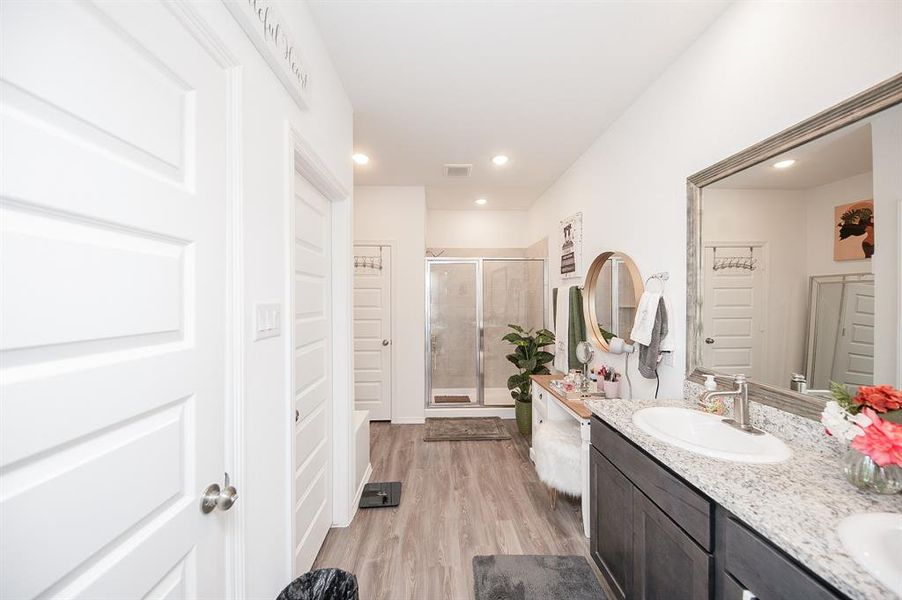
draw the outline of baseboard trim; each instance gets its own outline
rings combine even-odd
[[[425,424],[425,417],[400,417],[398,418],[392,418],[391,423],[394,424]]]
[[[372,474],[372,465],[369,463],[356,491],[351,508],[350,520],[346,523],[338,526],[344,528],[350,526],[359,508],[359,505],[365,485],[369,482]]]

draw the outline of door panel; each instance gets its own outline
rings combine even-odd
[[[301,176],[296,176],[293,206],[293,287],[292,304],[293,336],[292,340],[294,405],[295,411],[293,481],[294,574],[298,575],[310,569],[332,522],[331,499],[331,401],[332,397],[331,352],[331,204]]]
[[[714,248],[710,246],[704,249],[704,298],[702,348],[702,364],[717,372],[732,374],[742,373],[754,379],[760,378],[763,373],[764,345],[763,341],[765,284],[762,268],[753,270],[733,269],[714,270]],[[749,245],[738,247],[727,247],[717,245],[717,256],[721,258],[729,256],[749,256]],[[761,247],[754,247],[753,256],[761,264]]]
[[[874,342],[874,283],[846,283],[844,288],[840,329],[837,333],[836,349],[832,380],[854,387],[873,384]]]
[[[222,482],[225,320],[225,171],[227,78],[224,72],[162,3],[14,2],[0,6],[0,90],[3,102],[0,106],[0,295],[0,386],[0,572],[0,597],[29,598],[41,595],[100,598],[178,595],[220,597],[224,594],[223,515],[200,513],[199,494],[208,483]]]
[[[429,342],[429,393],[428,404],[446,407],[472,406],[480,404],[480,344],[478,276],[478,260],[455,260],[451,261],[431,261],[427,263],[429,289],[427,311]]]
[[[391,251],[389,247],[359,245],[354,248],[355,260],[362,259],[359,265],[355,264],[354,277],[354,359],[355,405],[356,409],[369,411],[369,420],[391,420],[392,363]]]
[[[712,558],[651,501],[637,487],[634,491],[634,565],[633,570],[635,598],[643,600],[656,600],[662,598],[673,600],[694,600],[710,597]]]
[[[634,485],[597,450],[593,446],[590,450],[590,478],[591,492],[590,521],[591,525],[590,538],[591,554],[612,590],[620,600],[631,597],[633,565],[633,535]]]

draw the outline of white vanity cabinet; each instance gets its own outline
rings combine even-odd
[[[560,397],[550,389],[549,382],[557,378],[556,376],[532,376],[533,382],[531,394],[532,400],[532,428],[533,432],[546,421],[577,421],[581,445],[581,477],[582,481],[581,508],[584,533],[586,537],[590,536],[589,520],[590,496],[589,452],[591,444],[591,432],[590,425],[592,413],[581,400],[568,400]],[[534,450],[531,446],[529,452],[531,460],[535,461]]]

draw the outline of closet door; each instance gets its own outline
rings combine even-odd
[[[208,484],[223,485],[225,369],[226,176],[227,76],[180,19],[161,2],[3,2],[0,6],[0,172],[0,532],[0,598],[47,598],[224,597],[224,533],[227,516],[221,508],[203,513],[200,498]]]

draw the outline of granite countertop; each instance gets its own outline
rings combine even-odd
[[[758,465],[724,461],[703,456],[668,444],[643,432],[632,423],[632,415],[639,409],[656,406],[698,407],[694,402],[681,400],[585,400],[585,404],[592,412],[641,448],[823,579],[852,598],[869,599],[900,598],[900,591],[892,592],[868,573],[846,553],[836,533],[836,527],[840,520],[852,514],[866,512],[902,512],[902,495],[886,496],[859,491],[846,481],[842,473],[840,459],[844,450],[838,443],[825,435],[819,423],[752,402],[752,421],[756,426],[777,436],[791,447],[794,457],[781,464]]]

